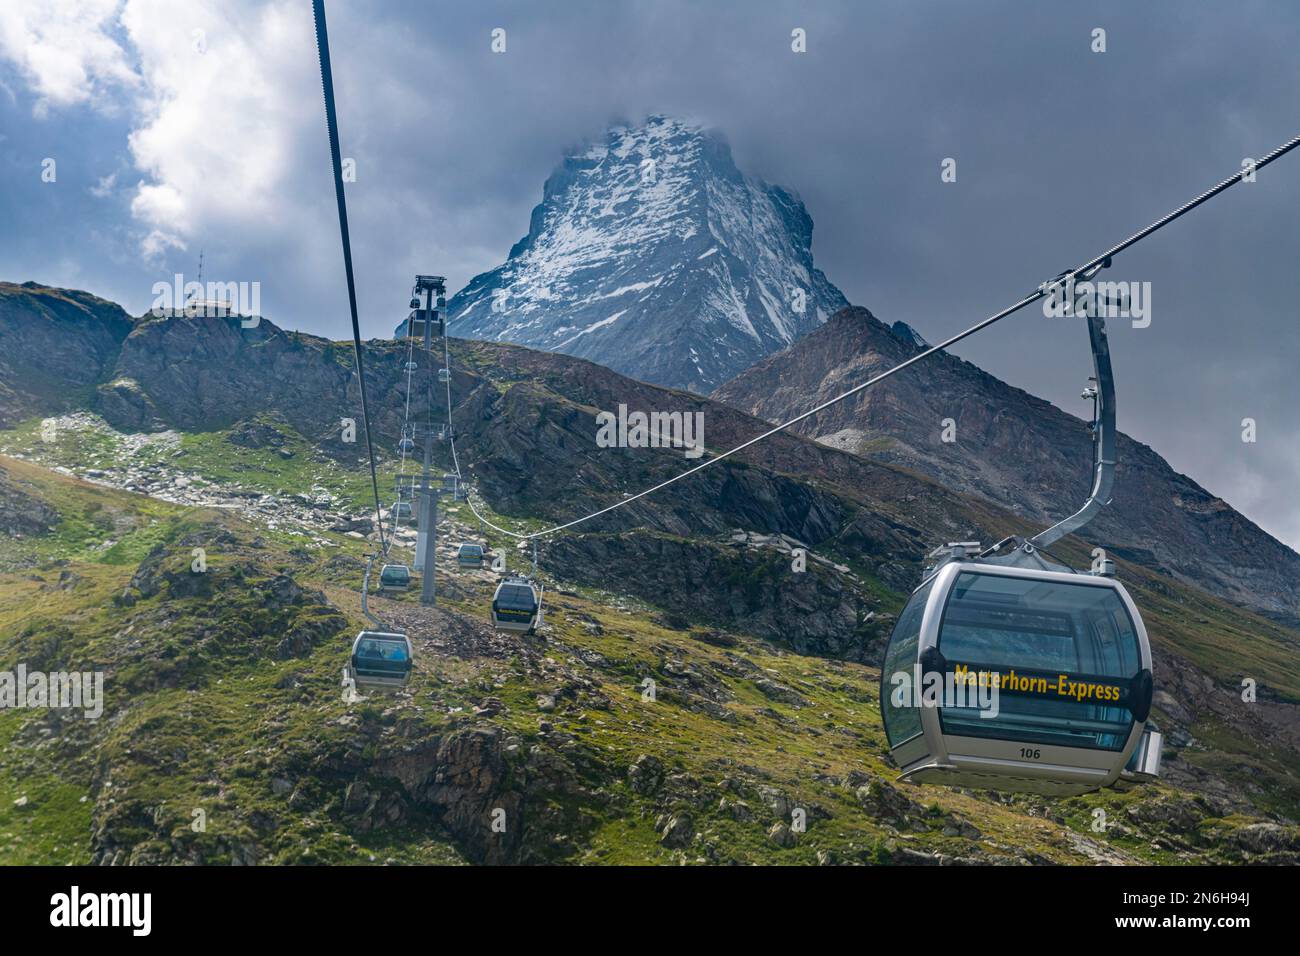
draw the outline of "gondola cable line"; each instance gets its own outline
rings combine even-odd
[[[455,430],[452,424],[452,416],[453,408],[450,369],[451,370],[448,337],[444,333],[443,337],[444,347],[444,359],[443,370],[446,374],[444,379],[446,388],[448,435],[450,452],[452,457],[453,469],[456,475],[458,486],[463,480],[455,444]]]
[[[398,492],[400,497],[400,485],[401,477],[405,470],[408,447],[405,442],[408,436],[408,430],[410,423],[411,394],[413,385],[414,357],[414,338],[408,338],[408,356],[404,367],[406,374],[406,388],[401,436],[399,443],[399,454],[398,479],[399,483]]]
[[[661,482],[588,514],[535,532],[523,533],[504,528],[490,521],[474,508],[471,495],[470,507],[477,518],[495,531],[517,539],[528,540],[556,534],[624,507],[674,484],[763,441],[873,386],[908,367],[950,347],[1049,295],[1055,285],[1076,276],[1087,275],[1109,264],[1114,257],[1242,180],[1248,171],[1244,170],[1225,179],[1099,255],[1042,283],[1031,293],[1004,309],[860,384],[742,443]],[[1256,172],[1300,145],[1300,135],[1275,148],[1257,161],[1252,168]]]
[[[1160,735],[1143,735],[1151,699],[1150,649],[1140,617],[1128,594],[1117,581],[1107,579],[1107,571],[1101,570],[1093,581],[1083,582],[1085,590],[1095,588],[1087,600],[1095,602],[1102,590],[1112,605],[1105,611],[1112,623],[1112,637],[1103,642],[1113,654],[1128,654],[1119,665],[1112,660],[1104,676],[1089,673],[1079,680],[1097,680],[1086,685],[1088,692],[1115,694],[1106,698],[1117,706],[1103,709],[1106,714],[1128,713],[1127,723],[1114,719],[1043,715],[1029,708],[1020,715],[1041,737],[1046,735],[1051,747],[1048,754],[1055,762],[1046,766],[1027,763],[1031,748],[1021,747],[1021,760],[1015,760],[1006,745],[1039,739],[1014,730],[1002,732],[966,722],[963,729],[949,733],[942,714],[924,719],[924,746],[910,755],[914,758],[905,773],[915,774],[915,779],[931,779],[935,774],[944,782],[968,783],[1014,789],[1029,779],[1028,789],[1046,787],[1041,792],[1076,792],[1070,789],[1082,786],[1084,790],[1112,784],[1127,767],[1125,761],[1150,751],[1154,739],[1154,759],[1150,762],[1158,774]],[[1041,601],[1044,593],[1057,599],[1069,575],[1052,569],[1036,556],[1035,539],[1047,544],[1085,524],[1095,511],[1109,501],[1109,477],[1115,464],[1113,457],[1107,458],[1109,444],[1114,442],[1113,385],[1110,380],[1109,354],[1105,342],[1104,322],[1100,316],[1089,315],[1089,332],[1100,391],[1112,393],[1098,402],[1094,388],[1094,463],[1096,478],[1092,492],[1082,508],[1028,541],[1019,544],[1010,559],[1001,561],[985,552],[954,551],[914,594],[900,618],[890,641],[890,650],[894,647],[905,615],[913,608],[919,595],[924,595],[912,650],[921,649],[920,666],[926,664],[926,655],[930,654],[930,671],[937,656],[940,671],[946,668],[936,633],[939,627],[936,607],[947,607],[960,595],[969,594],[978,582],[985,585],[1000,578],[1020,581],[1013,586],[1030,589],[1019,594],[996,594],[994,619],[980,621],[981,601],[972,604],[973,633],[984,638],[984,648],[1005,621],[1008,601]],[[517,540],[531,540],[536,548],[537,539],[564,531],[633,503],[759,443],[855,395],[929,356],[944,350],[1032,304],[1060,287],[1072,285],[1076,277],[1083,276],[1085,281],[1101,269],[1111,265],[1113,257],[1226,190],[1300,145],[1299,135],[1268,153],[1250,166],[1225,179],[1079,267],[1062,272],[1010,306],[856,386],[689,469],[610,505],[566,522],[529,533],[514,532],[489,521],[474,506],[471,496],[466,497],[471,510],[482,524]],[[319,54],[320,58],[346,272],[363,413],[366,425],[372,487],[383,550],[387,554],[387,544],[384,539],[375,461],[371,439],[361,354],[361,345],[339,155],[338,137],[324,15],[323,0],[313,0]],[[509,606],[523,592],[516,584],[527,584],[532,596],[528,633],[540,620],[540,598],[528,579],[508,579],[499,584],[492,605],[493,623],[500,629],[521,629],[526,608]],[[406,635],[363,632],[354,644],[351,669],[359,684],[362,668],[358,648],[375,645],[384,638],[398,638],[405,644],[403,684],[410,673],[410,642]],[[451,449],[458,485],[462,479],[454,444],[448,343],[444,334],[444,372],[446,376],[447,422],[445,433]],[[983,736],[994,743],[979,753],[962,755],[963,764],[953,762],[948,748],[952,741],[978,740]],[[1094,608],[1066,610],[1056,607],[1056,626],[1074,629],[1077,621],[1102,613]],[[1070,763],[1067,749],[1072,746],[1089,750],[1094,759],[1098,751],[1120,751],[1118,763],[1113,755],[1091,765],[1079,758]],[[906,748],[923,735],[919,728],[913,735],[897,743],[889,732],[891,751],[903,766],[901,748]],[[1114,667],[1131,668],[1135,661],[1142,668],[1128,681],[1112,680]],[[1098,744],[1090,747],[1076,741],[1118,739],[1121,743],[1116,746]],[[1100,660],[1102,653],[1094,623],[1094,658]],[[1124,627],[1119,621],[1126,614],[1129,622],[1123,637],[1114,636]],[[363,609],[373,555],[363,587]],[[1044,747],[1032,749],[1032,760],[1038,760]],[[1076,636],[1076,661],[1083,661]],[[960,724],[961,711],[954,709],[953,720]],[[1005,580],[993,585],[994,589],[1008,586]],[[951,617],[955,623],[963,619],[960,612]],[[432,424],[432,398],[430,394],[430,428]],[[1042,620],[1052,616],[1038,613],[1037,618]],[[363,639],[369,635],[372,639],[368,646]],[[1026,566],[1025,562],[1036,562],[1038,566]],[[1062,672],[1060,679],[1065,682],[1068,675]],[[888,671],[882,668],[882,683]],[[885,694],[882,685],[882,714]],[[1052,790],[1057,784],[1066,790]]]
[[[417,366],[414,357],[414,338],[408,338],[408,353],[404,368],[406,375],[406,390],[399,448],[399,460],[395,486],[395,501],[392,513],[395,532],[382,552],[385,562],[396,539],[396,528],[401,525],[403,503],[410,509],[412,503],[403,499],[405,470],[408,451],[414,448],[412,427],[410,423],[411,396],[413,384],[413,374]],[[404,591],[408,589],[411,581],[410,567],[405,564],[385,564],[380,568],[379,591]],[[369,575],[364,586],[368,587]]]
[[[389,546],[384,529],[368,406],[351,249],[342,172],[341,156],[324,6],[323,0],[313,0],[314,21],[328,131],[353,336],[353,344],[376,518],[382,555],[387,555]],[[379,630],[363,630],[354,641],[344,677],[355,688],[390,690],[400,688],[409,680],[414,655],[408,635],[385,627],[368,609],[369,580],[376,554],[368,557],[361,597],[363,613]]]
[[[1087,284],[1119,254],[1245,178],[1246,170],[1225,179],[1078,268],[1063,272],[1009,307],[818,406],[684,472],[590,514],[533,533],[514,532],[485,519],[467,494],[471,511],[484,524],[521,542],[560,532],[641,499],[796,424],[1061,289],[1069,289],[1086,317],[1095,373],[1083,395],[1093,399],[1093,485],[1082,507],[1029,539],[1008,538],[981,552],[973,541],[949,546],[913,593],[892,630],[881,675],[881,711],[892,758],[908,781],[1068,796],[1108,787],[1125,788],[1159,779],[1163,736],[1148,723],[1154,691],[1150,642],[1139,611],[1106,558],[1088,575],[1058,561],[1045,561],[1046,546],[1084,526],[1110,500],[1116,456],[1114,387],[1099,291]],[[951,678],[954,697],[930,708],[911,701],[899,707],[886,683],[912,673]],[[490,609],[494,627],[517,630],[501,597],[521,592],[510,578],[499,584]],[[1006,704],[960,695],[955,690],[970,675],[1008,693]],[[1299,135],[1264,156],[1253,168],[1260,169],[1300,145]],[[997,554],[1013,540],[1017,547],[1007,556]]]
[[[323,0],[313,0],[315,28],[324,99],[344,263],[360,398],[376,517],[381,547],[385,554],[388,550],[384,531],[375,457],[372,440],[363,362],[363,349],[360,333],[355,284],[345,197],[336,109]]]
[[[407,454],[414,446],[410,428],[410,398],[412,386],[412,375],[415,364],[413,357],[413,340],[408,345],[408,356],[404,367],[406,374],[406,391],[403,416],[398,446],[399,458],[395,483],[395,502],[391,513],[394,528],[400,525],[403,514],[402,507],[404,503],[403,493]],[[409,510],[410,503],[405,501]],[[388,554],[387,548],[384,553]]]
[[[537,540],[533,538],[531,572],[529,576],[506,573],[497,584],[489,608],[489,618],[495,630],[507,633],[533,635],[544,622],[545,587],[537,581]],[[455,445],[455,430],[452,426],[454,406],[452,401],[449,344],[444,334],[444,365],[446,389],[448,442],[456,478],[456,495],[463,486],[466,490],[463,499],[482,524],[488,524],[474,507],[468,487],[464,482]],[[475,544],[463,543],[457,548],[457,565],[464,569],[481,569],[484,554],[483,546]]]

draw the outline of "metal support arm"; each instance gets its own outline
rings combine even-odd
[[[1103,311],[1095,291],[1078,299],[1085,303],[1094,370],[1095,386],[1089,389],[1094,402],[1093,431],[1093,483],[1089,496],[1079,510],[1031,538],[1030,542],[1037,547],[1045,547],[1085,526],[1111,500],[1116,459],[1115,398],[1114,383]],[[1086,273],[1083,281],[1089,281],[1108,262]]]
[[[368,594],[371,574],[376,554],[368,555],[361,596],[361,606],[364,616],[374,625],[382,631],[389,631],[388,626],[374,615],[370,610],[368,604]]]

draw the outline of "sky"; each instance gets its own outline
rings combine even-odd
[[[346,187],[364,335],[386,336],[403,313],[415,272],[445,274],[451,291],[503,260],[565,151],[600,136],[609,125],[663,113],[705,123],[725,135],[742,171],[796,190],[813,216],[815,262],[852,302],[937,341],[1018,299],[1041,282],[1093,256],[1299,132],[1300,6],[1292,2],[979,2],[776,0],[526,0],[337,0],[327,3],[343,153],[355,161],[356,180]],[[151,306],[154,282],[194,278],[202,250],[205,280],[259,282],[262,313],[278,325],[344,338],[349,323],[309,0],[5,0],[0,6],[0,279],[86,289],[140,314]],[[1150,323],[1110,322],[1120,427],[1292,547],[1300,547],[1300,315],[1300,149],[1115,260],[1109,279],[1150,284]],[[1083,417],[1089,407],[1077,396],[1090,370],[1084,327],[1032,309],[958,345],[955,352],[1001,378]],[[792,30],[806,35],[806,52],[792,51]],[[1254,420],[1254,442],[1242,441],[1244,419]],[[955,160],[955,182],[942,177],[944,160]],[[504,30],[505,51],[492,50],[496,30]]]

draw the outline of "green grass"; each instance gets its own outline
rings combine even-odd
[[[509,775],[534,747],[572,765],[578,789],[530,797],[527,812],[539,852],[549,859],[602,864],[695,862],[816,863],[819,851],[841,862],[887,863],[911,849],[963,858],[1089,862],[1075,842],[1079,837],[1136,861],[1168,863],[1238,859],[1225,849],[1226,835],[1263,817],[1214,818],[1200,807],[1191,833],[1130,819],[1130,810],[1186,798],[1168,786],[1055,801],[892,784],[923,810],[901,832],[866,813],[844,781],[855,771],[893,782],[878,714],[878,672],[870,666],[796,655],[739,633],[723,648],[701,640],[701,627],[677,631],[656,624],[646,605],[587,587],[551,596],[544,639],[502,654],[435,653],[423,634],[409,695],[347,704],[338,685],[350,638],[361,626],[356,567],[367,543],[337,536],[328,552],[296,552],[292,538],[249,526],[231,514],[200,512],[55,476],[28,463],[0,461],[0,466],[59,512],[62,520],[49,535],[8,546],[0,579],[0,667],[22,661],[107,670],[108,713],[97,723],[43,737],[39,712],[0,713],[0,862],[88,862],[92,828],[105,829],[138,861],[189,860],[226,864],[251,855],[268,863],[461,863],[468,853],[427,807],[414,809],[403,823],[360,831],[341,805],[348,781],[361,777],[384,793],[400,794],[397,782],[374,768],[470,727],[492,726],[521,741]],[[1175,597],[1141,598],[1155,638],[1229,674],[1245,658],[1268,685],[1290,694],[1295,678],[1282,667],[1289,631],[1263,628],[1225,604],[1168,586]],[[1255,811],[1296,817],[1296,757],[1220,725],[1197,726],[1187,761],[1216,774],[1253,773]],[[271,488],[306,466],[303,452],[279,464],[262,450],[241,460],[220,434],[183,438],[185,469]],[[444,612],[482,623],[490,583],[456,572],[439,601]],[[808,827],[787,850],[766,837],[776,818],[761,787],[808,812]],[[626,769],[645,753],[683,780],[652,797],[632,791]],[[287,571],[303,589],[321,588],[327,603],[277,608],[265,598],[270,581]],[[662,846],[654,821],[673,811],[690,813],[699,839],[680,851]],[[304,655],[282,657],[277,648],[287,633],[322,628],[331,634]],[[142,561],[159,582],[157,595],[117,603]],[[805,708],[770,700],[754,682],[761,675],[792,688],[809,701]],[[197,581],[188,569],[192,542],[209,548],[209,576]],[[903,601],[862,569],[859,576],[889,608]],[[502,700],[503,712],[475,719],[472,707],[488,695]],[[1102,835],[1091,831],[1092,811],[1100,807],[1118,824]],[[738,819],[718,805],[723,797],[748,803],[752,818]],[[539,732],[542,720],[573,742],[558,749]],[[957,822],[975,826],[980,837],[944,835]],[[642,700],[643,678],[657,681],[658,700]],[[449,513],[466,527],[476,526],[463,504]],[[412,593],[376,606],[415,608]],[[559,694],[554,711],[539,709],[539,694]],[[206,830],[193,829],[195,809],[205,812]]]
[[[53,431],[46,432],[42,427],[46,419],[37,417],[24,421],[11,430],[0,430],[0,454],[21,454],[29,458],[36,458],[49,466],[85,469],[103,468],[112,465],[124,444],[118,434],[106,426],[86,428],[55,427]]]
[[[313,445],[288,425],[273,419],[258,419],[276,430],[283,438],[282,448],[293,456],[285,459],[274,448],[245,448],[228,441],[229,430],[201,433],[187,433],[181,438],[180,453],[172,459],[172,466],[201,474],[213,483],[233,485],[274,495],[305,494],[315,487],[322,488],[352,511],[366,511],[372,508],[373,497],[368,474],[359,469],[347,469],[337,462],[317,454]],[[382,485],[381,494],[390,491],[387,485]]]
[[[15,736],[31,716],[27,711],[0,711],[0,824],[0,861],[11,864],[30,865],[87,864],[89,860],[91,806],[88,798],[89,788],[74,775],[41,765],[39,761],[18,759],[18,751],[25,746],[15,741]]]

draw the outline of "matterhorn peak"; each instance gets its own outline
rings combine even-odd
[[[848,302],[812,263],[812,221],[795,193],[740,172],[722,135],[702,124],[655,114],[638,125],[612,125],[601,139],[570,151],[545,183],[542,202],[533,210],[527,235],[515,244],[504,264],[473,279],[447,304],[451,335],[503,341],[580,356],[644,381],[705,392],[823,323]]]

